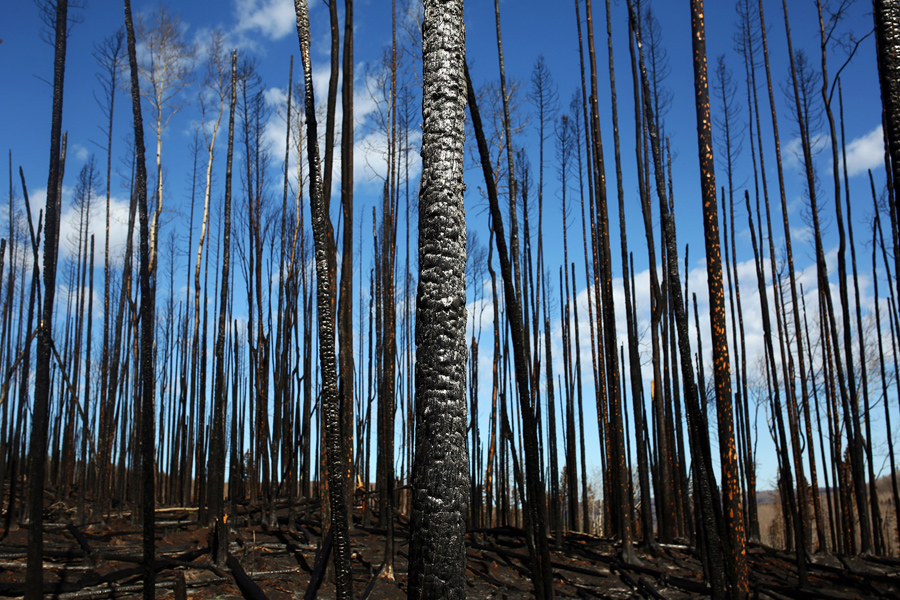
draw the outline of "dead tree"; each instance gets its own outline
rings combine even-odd
[[[209,517],[214,528],[212,547],[212,554],[214,562],[219,565],[223,565],[228,553],[227,530],[224,517],[224,481],[225,475],[226,437],[225,433],[227,398],[225,375],[225,337],[228,320],[228,302],[230,295],[230,284],[232,163],[234,143],[234,121],[236,101],[236,71],[237,53],[233,50],[231,60],[231,74],[228,139],[226,166],[223,227],[222,238],[223,248],[218,321],[215,348],[215,373],[213,407],[213,423],[210,436],[209,484],[208,488],[209,508]]]
[[[145,160],[144,129],[140,103],[140,88],[134,29],[132,21],[130,0],[125,0],[125,10],[131,82],[131,90],[136,158],[136,174],[135,191],[139,214],[140,250],[140,293],[141,297],[140,314],[141,322],[139,395],[136,394],[135,415],[140,414],[141,496],[141,511],[143,542],[144,582],[143,595],[146,600],[152,600],[155,596],[155,475],[154,452],[155,430],[155,382],[154,339],[155,317],[155,278],[151,255],[150,227],[148,220],[147,189],[147,177]]]
[[[514,362],[524,437],[525,461],[525,481],[526,495],[524,499],[527,535],[532,563],[531,576],[536,597],[540,600],[551,600],[554,595],[547,537],[545,490],[540,471],[536,416],[531,401],[531,386],[528,375],[527,344],[525,338],[521,304],[515,289],[513,270],[507,246],[495,183],[474,91],[466,68],[467,95],[490,203],[491,215],[501,267],[508,324],[511,330]]]
[[[32,427],[29,448],[30,465],[29,472],[29,523],[25,595],[27,600],[39,600],[43,598],[43,510],[45,463],[49,418],[50,374],[53,341],[52,336],[60,212],[60,191],[63,167],[62,109],[67,41],[67,26],[68,0],[57,0],[56,4],[55,27],[54,84],[51,124],[50,157],[45,214],[47,219],[45,228],[43,266],[44,300],[38,335]]]
[[[466,436],[466,305],[465,294],[466,234],[462,168],[465,133],[465,50],[462,0],[446,3],[426,1],[423,28],[423,170],[419,204],[419,283],[416,304],[416,448],[414,458],[409,590],[411,598],[465,598],[465,524],[468,496]]]
[[[310,32],[307,0],[295,0],[297,26],[304,76],[308,158],[310,175],[309,184],[316,267],[319,350],[322,380],[322,407],[328,463],[328,481],[330,494],[331,528],[334,540],[333,558],[336,578],[336,597],[343,599],[352,599],[352,585],[345,485],[346,480],[342,473],[340,461],[343,455],[338,400],[334,326],[336,265],[333,229],[324,201],[318,150],[317,123],[310,56]]]
[[[737,600],[746,598],[749,594],[746,565],[744,561],[744,529],[735,438],[729,354],[728,350],[722,263],[720,247],[714,161],[707,68],[705,28],[703,0],[691,0],[692,38],[695,98],[706,252],[707,278],[710,302],[710,318],[712,334],[714,371],[723,493],[723,508],[727,541],[725,556],[731,574],[732,596]]]

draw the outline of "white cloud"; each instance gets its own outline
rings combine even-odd
[[[785,147],[784,160],[787,167],[800,171],[804,170],[804,160],[802,144],[800,137],[794,137]],[[830,136],[824,133],[817,133],[812,136],[810,142],[814,162],[816,156],[829,146],[831,142]]]
[[[117,261],[124,252],[127,235],[129,201],[113,197],[110,201],[110,249],[111,261]],[[80,218],[79,210],[70,204],[63,211],[60,217],[59,248],[59,259],[73,258],[77,253],[77,242]],[[95,235],[95,264],[101,264],[103,255],[105,240],[105,220],[106,214],[105,197],[99,197],[94,198],[91,209],[89,229],[88,233]],[[137,228],[135,224],[135,243],[137,236]],[[64,193],[64,202],[67,195]]]
[[[370,80],[367,75],[358,75],[354,84],[354,187],[357,192],[363,190],[380,193],[382,184],[387,172],[387,133],[373,125],[377,120],[377,111],[383,108],[373,96]],[[284,118],[287,99],[286,88],[272,87],[264,91],[265,100],[276,116],[268,120],[264,134],[265,141],[279,158],[275,163],[280,171],[283,167],[283,155],[286,133],[286,122]],[[324,157],[325,131],[324,114],[330,68],[313,69],[313,86],[316,98],[320,157]],[[335,149],[333,160],[332,195],[336,194],[340,188],[341,159],[339,147]],[[411,180],[416,180],[421,170],[421,161],[418,152],[410,152],[409,176]],[[289,176],[292,185],[296,185],[297,180],[296,163],[297,159],[296,146],[292,140],[290,152],[290,166]],[[341,137],[342,107],[339,101],[336,106],[335,123],[335,143],[339,145]],[[409,131],[409,141],[413,148],[417,146],[421,137],[421,130],[417,127]],[[303,101],[294,96],[292,111]],[[305,122],[302,135],[306,135]]]
[[[882,126],[880,124],[875,128],[862,136],[852,140],[847,145],[847,170],[849,176],[854,176],[865,172],[869,169],[876,168],[883,164],[884,158],[884,147]]]
[[[271,87],[266,89],[263,93],[264,98],[267,106],[277,108],[284,110],[283,107],[286,106],[287,98],[285,90],[277,87]]]
[[[272,41],[280,40],[296,29],[296,17],[293,4],[290,0],[236,0],[234,7],[234,14],[236,22],[236,33],[240,35],[252,33],[260,34]]]
[[[90,153],[88,149],[82,145],[75,142],[72,146],[72,151],[78,161],[83,162],[87,161],[90,155]]]

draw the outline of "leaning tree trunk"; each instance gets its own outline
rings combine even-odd
[[[493,178],[489,155],[471,81],[466,70],[467,95],[489,199],[492,220],[501,267],[508,324],[512,335],[514,368],[521,413],[525,460],[525,499],[526,525],[532,527],[533,543],[528,545],[531,556],[531,575],[535,595],[538,600],[551,600],[554,596],[546,521],[546,496],[539,463],[536,416],[530,400],[530,383],[528,375],[528,363],[521,304],[517,300],[512,265],[503,226],[496,186]]]
[[[667,292],[671,297],[681,364],[695,476],[695,485],[698,492],[698,516],[702,525],[701,540],[706,549],[706,558],[710,565],[708,572],[713,598],[724,600],[729,594],[725,579],[727,575],[721,545],[719,524],[721,517],[721,508],[718,504],[718,491],[712,469],[712,463],[705,417],[699,403],[699,396],[694,376],[687,326],[687,320],[677,261],[677,244],[674,219],[667,200],[663,172],[659,134],[651,102],[650,85],[633,2],[628,0],[629,15],[636,38],[638,48],[643,108],[651,145],[664,241]]]
[[[345,487],[346,481],[341,466],[341,458],[343,454],[337,388],[337,372],[335,356],[335,332],[334,328],[336,263],[333,231],[330,216],[325,206],[319,161],[317,128],[310,56],[310,32],[307,0],[295,0],[295,10],[304,76],[309,168],[310,172],[310,201],[315,251],[319,344],[322,384],[322,417],[325,433],[331,524],[333,534],[336,598],[352,599],[352,587],[348,522]]]
[[[410,551],[409,597],[414,598],[465,598],[465,524],[468,494],[466,435],[466,292],[465,288],[466,236],[463,171],[466,95],[464,73],[465,50],[462,0],[443,2],[426,0],[423,27],[423,131],[422,150],[423,170],[419,204],[419,284],[416,305],[416,421]]]

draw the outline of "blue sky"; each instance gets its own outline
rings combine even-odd
[[[7,2],[0,27],[0,150],[12,152],[13,173],[23,166],[35,214],[45,195],[49,140],[53,48],[42,41],[40,13],[32,2]],[[672,143],[675,210],[682,262],[685,244],[690,246],[689,288],[698,295],[703,333],[708,336],[706,291],[690,40],[689,2],[652,3],[671,71],[664,84],[673,97],[664,128]],[[283,111],[289,56],[299,54],[292,2],[285,0],[188,1],[172,9],[181,11],[186,39],[201,41],[211,27],[222,27],[230,45],[255,58],[273,113],[265,136],[272,144],[272,188],[280,198],[284,126]],[[513,142],[526,148],[536,182],[538,159],[534,109],[525,99],[534,62],[543,55],[554,79],[563,111],[579,85],[574,2],[505,1],[500,3],[507,81],[520,83],[520,119],[532,118]],[[91,154],[104,163],[103,115],[93,96],[99,92],[92,46],[114,32],[124,21],[120,4],[93,0],[80,10],[69,39],[63,129],[69,132],[69,160],[66,171],[62,239],[77,227],[74,212],[66,213],[76,176]],[[863,42],[852,64],[842,72],[851,191],[865,306],[872,305],[868,244],[872,211],[866,168],[873,168],[877,188],[883,187],[879,101],[872,37]],[[372,206],[380,206],[383,137],[373,124],[379,107],[366,91],[369,67],[377,65],[391,40],[391,15],[389,2],[356,0],[355,7],[355,70],[357,141],[355,155],[357,228],[364,218],[364,231],[370,231]],[[790,213],[796,266],[813,311],[815,283],[809,221],[804,217],[803,178],[796,156],[797,136],[781,86],[788,74],[781,2],[765,1],[765,6]],[[644,327],[643,359],[649,363],[649,290],[643,226],[637,207],[634,161],[633,113],[625,2],[613,1],[613,32],[629,244],[634,253],[639,318]],[[189,209],[190,145],[199,112],[188,105],[175,116],[163,136],[163,161],[166,172],[166,226],[184,239]],[[466,3],[467,55],[476,88],[498,78],[493,2]],[[723,53],[738,85],[739,121],[746,121],[746,97],[742,62],[732,47],[737,18],[732,2],[706,2],[707,48],[712,82],[716,57]],[[739,266],[751,362],[763,346],[746,214],[736,206]],[[614,182],[604,4],[597,0],[594,9],[602,135],[606,153],[608,181]],[[815,69],[819,68],[818,21],[813,1],[789,1],[794,48],[805,48]],[[310,2],[316,98],[325,98],[329,36],[327,8],[322,1]],[[545,146],[544,239],[561,240],[560,192],[553,139]],[[773,204],[776,253],[782,247],[769,106],[764,87],[760,88],[764,149]],[[485,205],[477,188],[484,186],[480,170],[473,162],[466,171],[470,230],[487,244]],[[836,250],[829,152],[818,155],[822,219],[829,224],[826,247],[832,266]],[[125,95],[118,93],[113,164],[123,171],[124,137],[130,129],[130,105]],[[857,1],[838,30],[862,37],[872,28],[871,6]],[[774,486],[775,468],[764,420],[759,421],[760,487]],[[590,364],[584,272],[578,267],[583,363]],[[561,243],[546,243],[552,291],[558,292],[556,271],[562,260]],[[581,223],[577,215],[570,217],[570,260],[581,261]],[[750,182],[749,141],[746,137],[736,180],[737,194]],[[127,213],[125,181],[120,175],[113,180],[114,207],[119,219]],[[220,133],[213,203],[222,195],[225,135]],[[489,405],[490,352],[481,350],[482,406]],[[620,277],[617,210],[612,206],[613,270]],[[829,73],[832,78],[846,55],[833,46],[829,50]],[[370,269],[371,235],[361,238],[364,274]],[[620,343],[625,342],[623,296],[617,295]],[[562,361],[558,317],[550,315],[555,323],[554,360]],[[488,339],[492,313],[472,304],[470,314],[482,314]],[[402,280],[404,230],[401,216],[398,281]],[[113,242],[123,243],[125,223],[114,223]],[[400,13],[398,37],[405,44],[409,29],[402,26],[407,17]],[[586,402],[585,423],[597,423],[591,402]],[[135,0],[135,12],[150,11],[156,4]],[[183,100],[196,104],[196,86],[183,93]],[[186,257],[162,257],[184,270]],[[707,366],[711,361],[708,337],[704,341]],[[717,169],[718,185],[725,184],[724,169]],[[411,70],[406,79],[414,89],[417,77]],[[587,440],[596,447],[596,431],[592,428]],[[569,190],[569,200],[578,200],[577,186]],[[585,372],[586,398],[593,378]],[[5,231],[6,211],[1,211],[0,226]],[[760,69],[756,76],[762,87],[765,72]],[[297,60],[293,80],[301,77]],[[15,174],[16,198],[22,198]],[[100,212],[95,231],[101,235]],[[148,149],[154,146],[147,128]],[[713,115],[720,110],[714,97]]]

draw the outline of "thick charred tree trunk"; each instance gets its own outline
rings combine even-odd
[[[466,437],[466,293],[465,286],[466,236],[463,175],[465,90],[464,86],[465,42],[462,1],[436,2],[426,0],[423,27],[423,169],[419,205],[419,285],[416,303],[416,423],[411,526],[409,596],[416,599],[465,598],[465,526],[468,492]]]
[[[890,156],[890,172],[893,185],[893,195],[894,213],[900,212],[897,207],[900,206],[900,7],[892,0],[873,0],[873,10],[875,26],[879,78],[885,123],[884,134]],[[900,278],[897,283],[900,291]]]
[[[395,455],[394,433],[395,429],[396,367],[396,312],[394,290],[394,262],[395,252],[394,221],[395,213],[391,186],[386,182],[384,188],[382,219],[382,237],[381,252],[378,258],[381,264],[381,278],[382,346],[381,376],[379,388],[379,410],[382,420],[378,442],[380,447],[380,457],[384,484],[381,495],[383,523],[387,530],[385,538],[385,563],[384,576],[393,580],[394,541],[395,483],[394,459]],[[393,164],[389,167],[393,172]]]
[[[310,56],[310,33],[307,0],[295,0],[295,10],[304,76],[308,158],[310,173],[310,199],[316,263],[319,352],[322,380],[322,423],[325,429],[325,443],[327,447],[329,498],[331,513],[331,526],[334,542],[333,559],[335,568],[336,598],[352,599],[352,586],[345,484],[341,461],[343,454],[338,397],[334,326],[336,265],[333,230],[325,202],[320,172],[315,104]]]
[[[734,427],[730,364],[728,350],[722,265],[720,246],[709,94],[708,85],[703,0],[691,0],[691,13],[695,100],[704,222],[707,274],[709,294],[715,384],[726,535],[728,539],[725,556],[731,574],[732,596],[737,600],[748,597],[749,589],[744,553],[744,535],[742,509]]]

